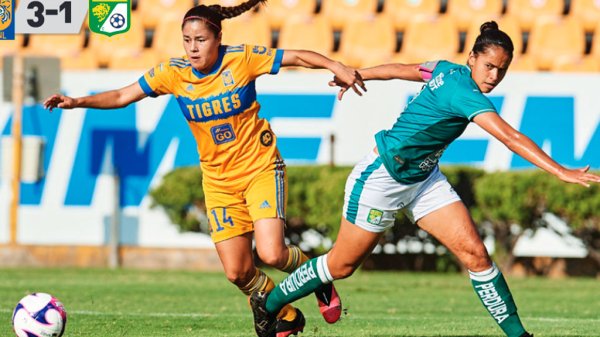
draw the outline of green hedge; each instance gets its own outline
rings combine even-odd
[[[525,227],[532,227],[542,212],[548,211],[565,218],[576,231],[589,230],[596,232],[600,231],[600,187],[597,183],[590,188],[564,183],[547,173],[537,170],[530,171],[486,173],[482,170],[470,167],[450,166],[441,169],[470,210],[476,223],[487,221],[492,223],[501,240],[507,235],[510,224],[517,223]],[[345,181],[352,168],[348,167],[309,166],[290,166],[288,170],[289,191],[288,198],[288,226],[308,226],[335,239],[339,225],[343,203]],[[204,196],[201,186],[201,175],[199,167],[184,167],[175,170],[165,176],[160,185],[149,192],[155,206],[161,206],[166,211],[172,222],[179,225],[182,231],[206,231],[200,224],[198,212],[204,210]],[[400,218],[396,221],[400,224],[406,224],[406,219]]]

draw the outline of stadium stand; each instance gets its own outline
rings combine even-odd
[[[569,15],[578,18],[582,22],[587,33],[592,33],[596,27],[597,23],[600,22],[600,1],[594,0],[570,0],[570,8]]]
[[[319,15],[310,16],[300,15],[294,15],[286,20],[283,24],[280,31],[277,48],[292,49],[306,49],[316,51],[325,55],[329,55],[333,52],[334,42],[334,36],[333,29],[329,21],[325,18]]]
[[[71,70],[94,69],[98,67],[98,62],[93,52],[88,49],[84,49],[86,37],[86,30],[82,29],[80,33],[76,35],[30,35],[28,46],[23,50],[26,55],[37,56],[54,56],[61,59],[61,65],[62,69]]]
[[[127,67],[128,62],[133,68],[147,68],[156,63],[156,57],[148,56],[155,54],[144,51],[145,39],[145,33],[143,25],[137,13],[132,13],[130,30],[125,33],[120,34],[109,37],[101,34],[90,34],[88,47],[97,57],[100,66],[105,67],[114,68],[118,63],[120,67]]]
[[[181,20],[173,17],[167,20],[164,20],[159,23],[154,31],[151,49],[154,51],[159,62],[166,61],[170,58],[175,57],[182,57],[185,53],[183,46],[181,27]]]
[[[471,25],[475,21],[474,18],[483,17],[496,17],[501,15],[503,10],[503,0],[448,0],[446,15],[450,15],[455,18],[459,31],[466,31]]]
[[[266,19],[263,15],[249,15],[237,17],[233,20],[224,20],[222,23],[223,30],[222,35],[222,43],[226,45],[231,45],[248,44],[265,46],[270,47],[272,44],[271,32],[268,21]]]
[[[292,16],[312,16],[316,12],[317,2],[314,0],[269,0],[268,5],[261,7],[259,11],[261,15],[264,15],[267,19],[272,30],[279,30],[288,19]]]
[[[596,72],[600,71],[600,62],[597,58],[589,57],[584,57],[580,59],[564,58],[559,58],[554,61],[550,70],[554,72]]]
[[[449,60],[453,60],[458,52],[460,43],[458,28],[452,16],[442,15],[436,18],[427,18],[423,17],[412,21],[407,26],[403,36],[401,49],[399,54],[394,57],[394,61],[405,63],[420,63],[429,60],[437,60],[442,59]]]
[[[489,16],[479,17],[479,19],[472,19],[465,36],[463,52],[458,57],[462,59],[466,59],[477,37],[480,33],[480,27],[484,22],[493,20],[497,22],[500,29],[509,35],[514,45],[514,55],[520,55],[523,51],[523,35],[518,22],[515,17],[508,15],[502,16]]]
[[[15,40],[5,40],[1,41],[0,56],[0,71],[2,71],[3,60],[5,56],[15,55],[22,51],[25,39],[23,34],[15,34]]]
[[[181,21],[184,15],[190,8],[194,6],[194,1],[190,0],[138,0],[137,11],[140,15],[144,28],[149,29],[154,29],[160,21],[168,20],[170,16],[176,17]]]
[[[321,15],[323,15],[329,19],[334,30],[342,30],[347,22],[367,16],[374,16],[377,10],[378,0],[323,0],[321,3]]]
[[[563,13],[565,6],[564,0],[510,0],[507,2],[506,13],[507,14],[514,16],[518,19],[520,26],[523,31],[528,32],[532,29],[534,23],[538,18],[546,16],[559,16]]]
[[[440,13],[441,5],[439,0],[423,0],[419,1],[411,0],[384,0],[383,13],[392,18],[396,31],[404,31],[408,22],[421,16],[432,17],[436,17]]]
[[[359,67],[373,66],[378,64],[391,62],[396,46],[396,34],[391,19],[384,15],[380,15],[369,17],[356,17],[346,24],[340,38],[340,47],[337,56],[342,62],[350,66]]]
[[[549,71],[555,61],[566,62],[570,60],[575,61],[582,59],[585,52],[585,34],[583,26],[581,22],[575,18],[571,17],[551,17],[545,16],[537,19],[530,33],[528,45],[527,55],[535,59],[537,64],[538,70]]]

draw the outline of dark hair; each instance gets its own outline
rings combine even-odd
[[[482,24],[480,28],[480,35],[477,37],[472,49],[473,53],[476,54],[484,53],[489,46],[498,46],[504,49],[509,55],[512,59],[514,48],[511,38],[504,32],[499,29],[498,24],[494,21],[489,21]]]
[[[187,21],[200,20],[205,22],[210,30],[216,35],[220,33],[222,29],[221,21],[225,19],[236,17],[253,8],[260,3],[266,3],[267,0],[249,0],[237,6],[227,7],[223,7],[219,5],[212,5],[208,6],[204,5],[199,5],[188,10],[184,16],[182,23],[182,28]]]

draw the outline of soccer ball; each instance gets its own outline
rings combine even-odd
[[[14,331],[18,337],[29,337],[33,336],[46,337],[59,337],[63,335],[65,329],[67,318],[67,314],[61,302],[50,294],[44,293],[33,293],[22,298],[17,305],[13,313],[12,322]]]
[[[116,13],[111,16],[109,20],[110,23],[113,28],[118,29],[124,26],[125,22],[125,18],[122,14]]]

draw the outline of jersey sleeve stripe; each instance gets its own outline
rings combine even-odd
[[[152,97],[156,97],[158,96],[152,89],[146,80],[144,76],[142,76],[138,81],[144,93],[148,96]]]
[[[475,116],[485,112],[492,112],[497,113],[497,111],[493,109],[483,109],[472,113],[468,118],[470,120],[472,120]]]
[[[270,74],[276,74],[278,73],[280,69],[283,56],[284,50],[280,49],[277,49],[273,65],[271,69]]]

